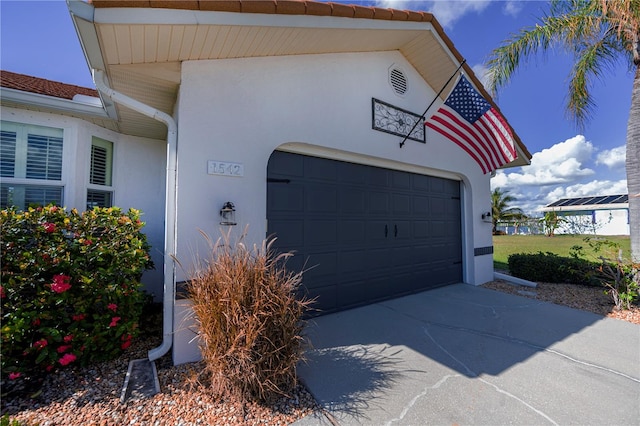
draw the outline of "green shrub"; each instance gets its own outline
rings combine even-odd
[[[0,426],[21,426],[24,424],[19,421],[14,419],[10,419],[8,414],[4,414],[0,419]]]
[[[153,267],[149,257],[146,236],[140,232],[143,225],[139,218],[139,212],[132,209],[125,214],[118,208],[97,208],[80,214],[74,209],[67,213],[64,209],[54,206],[25,210],[8,209],[0,212],[1,241],[0,255],[2,259],[0,295],[2,308],[1,349],[2,378],[13,380],[28,378],[70,365],[83,364],[111,358],[119,354],[131,344],[131,339],[138,334],[137,324],[146,297],[140,289],[140,278],[143,271]]]
[[[602,263],[601,270],[606,279],[604,284],[607,289],[606,293],[612,297],[616,310],[631,310],[632,304],[637,303],[640,296],[640,287],[639,283],[640,279],[640,264],[634,264],[619,257],[614,261],[602,257]]]
[[[521,253],[511,254],[508,258],[509,271],[513,276],[537,282],[562,283],[569,283],[596,286],[602,285],[603,277],[600,268],[602,264],[575,257],[563,257],[549,252],[545,253],[540,252],[536,253]]]
[[[285,263],[290,254],[277,255],[271,250],[272,240],[250,249],[241,242],[230,244],[228,234],[212,245],[210,239],[211,257],[206,261],[200,262],[185,288],[194,305],[194,313],[199,326],[200,344],[210,389],[216,396],[237,398],[242,401],[269,402],[280,396],[288,394],[297,385],[296,366],[303,356],[304,340],[302,334],[304,325],[303,316],[310,301],[296,297],[301,281],[301,274],[285,270]]]
[[[640,297],[640,263],[635,263],[631,260],[627,260],[623,258],[623,252],[618,242],[607,239],[595,239],[588,237],[584,240],[591,248],[596,253],[602,253],[599,257],[602,262],[599,269],[603,277],[603,284],[607,289],[605,292],[611,296],[617,310],[626,310],[631,309],[632,305],[636,303]]]

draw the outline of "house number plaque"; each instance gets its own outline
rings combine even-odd
[[[221,161],[209,160],[207,163],[207,173],[210,175],[218,175],[227,176],[240,177],[244,176],[244,166],[242,163],[238,163]]]

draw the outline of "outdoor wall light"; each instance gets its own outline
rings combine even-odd
[[[492,216],[491,212],[485,212],[484,214],[483,212],[481,216],[483,221],[487,222],[491,222],[492,220]]]
[[[231,201],[226,201],[220,211],[220,216],[222,220],[219,225],[232,226],[237,225],[235,218],[235,210],[234,205]]]

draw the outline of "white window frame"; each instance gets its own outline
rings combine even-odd
[[[16,144],[14,158],[14,173],[13,177],[1,176],[2,187],[9,187],[20,188],[17,192],[18,200],[17,207],[21,209],[30,207],[26,204],[25,197],[26,190],[29,186],[33,188],[40,187],[49,187],[60,191],[60,197],[59,204],[64,206],[65,198],[65,187],[64,183],[65,175],[65,157],[67,149],[67,144],[65,130],[61,127],[45,126],[37,124],[2,120],[0,123],[0,128],[4,131],[16,132]],[[61,138],[62,142],[62,151],[60,154],[60,179],[36,179],[27,177],[27,168],[28,134],[49,137]]]
[[[88,184],[85,193],[85,204],[86,208],[89,208],[89,192],[96,191],[110,193],[110,204],[104,207],[110,207],[114,205],[114,189],[113,182],[115,150],[115,143],[106,139],[96,136],[92,136],[89,152],[89,163],[87,180]],[[99,184],[91,183],[92,165],[92,152],[94,146],[105,148],[107,151],[107,167],[106,178],[107,184]]]

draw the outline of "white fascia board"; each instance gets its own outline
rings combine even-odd
[[[90,4],[80,0],[67,0],[67,6],[87,63],[91,73],[95,69],[107,71],[102,57],[102,53],[94,23],[95,8]],[[108,117],[117,120],[118,118],[115,106],[110,100],[104,98],[101,92],[99,94],[100,98]]]
[[[57,111],[80,114],[88,115],[101,118],[109,118],[104,108],[81,102],[44,95],[6,88],[0,88],[0,98],[22,104],[44,108]]]
[[[560,212],[586,211],[597,210],[624,210],[629,208],[628,203],[621,203],[617,204],[604,204],[600,205],[596,204],[572,206],[565,206],[545,207],[540,210],[546,212],[553,212],[551,211]]]
[[[404,30],[433,30],[430,22],[398,21],[375,19],[307,15],[270,14],[190,10],[183,10],[152,8],[96,8],[94,14],[94,22],[101,24],[118,24],[133,25],[137,24],[196,25],[254,26],[277,27],[310,28],[359,29]]]
[[[499,167],[498,169],[502,170],[511,168],[520,167],[526,166],[531,164],[530,160],[524,153],[519,144],[516,143],[515,146],[517,157],[512,162],[504,164],[504,165]]]

